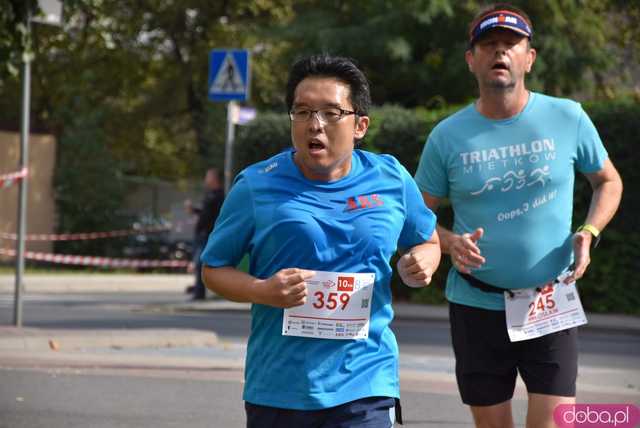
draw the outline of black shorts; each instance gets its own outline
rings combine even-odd
[[[518,372],[520,373],[529,393],[574,397],[576,389],[577,365],[577,329],[573,328],[533,339],[511,343],[508,336],[504,311],[487,310],[458,304],[450,303],[449,308],[452,340],[456,361],[456,378],[463,403],[473,406],[486,406],[502,403],[512,398]]]
[[[253,404],[245,401],[245,407],[247,418],[247,428],[350,428],[354,427],[365,428],[392,428],[396,419],[396,412],[400,401],[391,397],[369,397],[349,402],[335,407],[318,410],[298,410],[278,408]]]

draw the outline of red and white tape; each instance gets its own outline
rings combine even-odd
[[[84,266],[108,267],[121,268],[155,268],[159,267],[166,268],[187,268],[189,261],[182,260],[161,260],[139,259],[125,259],[101,257],[73,255],[67,255],[37,252],[29,251],[25,251],[25,259],[34,260],[62,264]],[[0,248],[0,255],[12,257],[16,257],[16,251],[12,249],[6,249]]]
[[[155,233],[166,231],[172,229],[172,224],[162,225],[139,228],[101,232],[72,233],[60,234],[29,234],[25,236],[25,241],[60,241],[83,240],[90,240],[106,238],[119,237],[142,234]],[[17,235],[13,233],[0,232],[0,239],[15,240],[17,239]]]
[[[24,167],[21,171],[0,175],[0,188],[5,188],[9,187],[15,183],[16,183],[21,179],[25,178],[28,174],[28,169]]]

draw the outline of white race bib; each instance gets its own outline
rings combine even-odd
[[[368,338],[371,301],[375,278],[375,273],[347,273],[316,271],[315,275],[310,279],[306,281],[308,294],[305,305],[284,309],[282,335],[330,339],[363,339]]]
[[[564,284],[562,280],[566,274],[558,278],[561,282],[547,284],[538,291],[534,289],[511,290],[514,295],[511,297],[508,292],[504,292],[505,300],[507,326],[509,338],[513,342],[535,338],[559,331],[586,324],[587,320],[578,293],[575,282]]]

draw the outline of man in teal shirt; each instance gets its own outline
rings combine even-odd
[[[496,4],[480,12],[471,23],[466,60],[478,83],[480,96],[477,101],[438,124],[428,138],[415,178],[428,206],[435,211],[444,197],[450,200],[454,213],[453,231],[438,227],[443,252],[450,254],[453,265],[447,279],[446,296],[450,303],[450,317],[458,383],[463,402],[470,405],[477,426],[513,427],[510,402],[519,370],[529,393],[528,427],[554,427],[553,410],[559,403],[574,403],[577,369],[577,340],[574,328],[519,342],[510,342],[506,328],[504,290],[536,287],[551,282],[575,262],[575,267],[566,282],[580,278],[588,267],[590,247],[615,213],[621,197],[622,187],[620,177],[609,159],[594,125],[578,103],[527,91],[524,81],[536,58],[536,52],[530,45],[533,32],[531,21],[523,11],[507,4]],[[574,235],[571,230],[575,169],[584,174],[594,189],[587,220]]]

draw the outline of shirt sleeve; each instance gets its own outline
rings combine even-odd
[[[449,192],[447,169],[444,161],[436,143],[437,139],[433,131],[427,140],[423,150],[415,176],[415,181],[421,191],[426,192],[435,197],[447,197]]]
[[[255,230],[255,218],[250,188],[245,176],[239,175],[223,204],[212,232],[209,236],[208,241],[201,255],[201,260],[205,265],[213,267],[237,266],[247,251]]]
[[[436,215],[426,206],[416,183],[404,167],[400,166],[404,186],[406,217],[405,222],[398,241],[398,246],[402,248],[410,248],[416,245],[424,243],[430,239],[436,227]]]
[[[581,107],[577,134],[578,138],[577,142],[576,161],[576,169],[583,173],[591,173],[599,171],[604,167],[604,161],[608,158],[608,154],[602,142],[598,132],[591,120]]]

